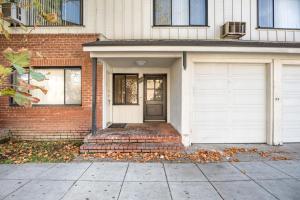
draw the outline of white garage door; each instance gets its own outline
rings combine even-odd
[[[192,143],[266,143],[266,68],[264,64],[234,64],[212,63],[195,64],[193,82],[193,105],[192,128]]]
[[[283,99],[282,106],[282,134],[284,142],[300,142],[300,66],[284,66],[282,74],[283,79],[282,82],[282,95]]]

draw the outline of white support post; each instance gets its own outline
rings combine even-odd
[[[191,107],[192,83],[191,72],[191,71],[193,67],[193,63],[188,58],[188,53],[186,56],[186,65],[185,70],[182,65],[182,114],[181,122],[182,124],[181,129],[182,139],[182,143],[186,146],[190,146],[191,144],[191,138],[190,140],[191,134]]]
[[[274,89],[273,106],[274,117],[273,126],[273,139],[272,144],[275,145],[282,145],[283,141],[282,140],[282,65],[280,61],[275,59],[274,61],[273,59],[274,72],[273,91]]]

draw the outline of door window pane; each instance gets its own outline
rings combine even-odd
[[[154,89],[147,89],[147,100],[149,101],[153,101],[154,99]]]
[[[155,80],[155,89],[162,89],[163,87],[163,80]]]
[[[35,69],[36,72],[41,72],[39,73],[47,74],[47,80],[46,80],[39,82],[32,79],[30,80],[31,84],[37,85],[43,87],[45,87],[48,91],[47,95],[43,94],[40,90],[32,90],[31,93],[34,97],[40,98],[40,102],[36,104],[50,104],[55,105],[60,104],[64,104],[64,70],[62,69]]]
[[[189,25],[189,0],[173,0],[172,3],[172,25]]]
[[[190,21],[191,25],[206,25],[206,9],[207,5],[206,4],[206,0],[190,0],[191,7],[190,8]]]
[[[259,27],[273,27],[273,0],[260,0],[258,1],[259,5]]]
[[[155,80],[147,80],[147,88],[150,89],[154,89],[154,84],[155,86],[154,81]]]
[[[155,0],[155,5],[154,3],[155,11],[155,25],[171,25],[171,0]]]
[[[68,104],[81,104],[81,70],[79,69],[66,69],[65,72],[65,103]]]
[[[153,95],[155,95],[154,99],[157,101],[162,101],[163,97],[163,90],[155,90],[155,94]]]

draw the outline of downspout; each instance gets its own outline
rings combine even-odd
[[[92,135],[95,135],[97,132],[97,58],[92,58]]]

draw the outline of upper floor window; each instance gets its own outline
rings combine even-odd
[[[207,26],[207,0],[154,0],[154,25],[157,26]]]
[[[284,28],[299,29],[300,27],[300,0],[258,0],[258,24],[259,28]]]
[[[34,25],[41,26],[75,26],[82,25],[83,23],[83,0],[40,0],[42,8],[40,8],[42,10],[47,13],[56,13],[58,17],[57,23],[52,24],[45,20],[39,13],[40,13],[39,8],[34,7],[33,6],[28,8],[29,9],[25,9],[26,15],[26,21],[25,25],[32,26],[36,26]],[[24,0],[27,1],[33,1],[31,0]]]

